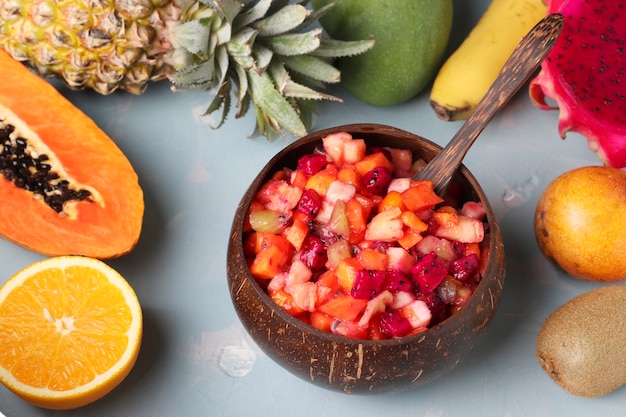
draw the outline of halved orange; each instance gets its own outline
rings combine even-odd
[[[35,405],[52,409],[72,409],[88,404],[106,395],[126,377],[134,365],[140,348],[143,327],[141,306],[133,289],[121,275],[102,261],[81,256],[63,256],[45,259],[27,266],[8,280],[0,289],[0,382],[17,395]]]

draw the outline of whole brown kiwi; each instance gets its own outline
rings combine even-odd
[[[536,239],[541,252],[570,275],[577,278],[593,281],[615,282],[626,279],[626,257],[623,252],[626,245],[626,172],[618,169],[604,166],[586,166],[569,171],[556,178],[544,191],[536,207],[534,223]]]
[[[608,394],[626,383],[626,286],[606,286],[587,292],[568,301],[548,316],[538,334],[536,344],[536,357],[543,370],[561,387],[574,395],[584,397],[595,397]]]

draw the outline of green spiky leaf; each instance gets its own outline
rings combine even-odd
[[[210,6],[211,12],[198,8],[191,13],[200,20],[180,25],[180,42],[185,52],[177,51],[178,72],[170,78],[178,89],[202,88],[212,96],[207,115],[220,110],[221,115],[216,126],[221,126],[227,117],[231,103],[229,95],[236,89],[237,118],[244,116],[250,107],[254,107],[257,121],[254,134],[264,135],[270,140],[288,132],[297,137],[305,135],[310,127],[316,100],[342,100],[322,91],[327,83],[337,83],[340,79],[340,72],[333,64],[333,58],[359,54],[372,47],[374,40],[346,42],[323,38],[323,29],[315,24],[318,18],[329,10],[334,3],[315,11],[306,8],[309,1],[269,0],[198,0]]]
[[[375,43],[375,39],[356,41],[344,41],[329,39],[322,39],[320,45],[316,50],[312,51],[310,55],[325,58],[333,58],[353,56],[361,54],[372,48]]]
[[[264,39],[264,43],[276,53],[282,55],[288,56],[297,55],[302,55],[310,53],[317,49],[320,45],[322,32],[322,28],[317,28],[308,32],[302,33],[292,33]]]
[[[259,74],[254,71],[248,71],[248,78],[250,89],[251,97],[256,106],[269,116],[270,120],[275,120],[278,124],[272,124],[274,130],[279,130],[281,126],[294,135],[298,137],[306,135],[307,131],[299,116],[283,95],[277,91],[271,79],[267,73]]]
[[[303,6],[295,4],[290,4],[281,9],[276,13],[264,19],[257,21],[253,26],[259,29],[259,36],[268,37],[286,33],[294,29],[303,23],[309,13]]]
[[[241,13],[234,19],[233,24],[233,29],[238,30],[251,24],[267,15],[269,9],[272,4],[272,0],[259,0],[255,5],[246,10]]]
[[[297,55],[299,56],[283,57],[286,66],[290,69],[313,79],[327,83],[336,83],[340,81],[340,71],[327,61],[313,56],[305,55]]]
[[[250,28],[243,29],[234,36],[231,39],[227,44],[227,50],[231,56],[249,56],[252,54],[254,41],[258,33],[258,31],[254,29]]]

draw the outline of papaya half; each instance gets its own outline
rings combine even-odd
[[[130,252],[138,241],[142,227],[144,211],[144,199],[137,175],[130,162],[116,144],[85,114],[66,99],[51,85],[4,52],[0,51],[0,177],[0,236],[37,253],[54,256],[61,255],[79,255],[103,259],[117,257]]]

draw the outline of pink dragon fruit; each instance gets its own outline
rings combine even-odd
[[[542,64],[540,73],[530,82],[530,95],[534,105],[543,110],[560,109],[558,129],[563,139],[568,131],[576,131],[586,138],[590,149],[594,152],[608,165],[618,168],[626,167],[626,78],[626,8],[623,2],[616,0],[546,0],[548,13],[561,13],[564,17],[564,27],[561,35],[553,49]],[[546,97],[556,102],[556,106],[548,104]]]

